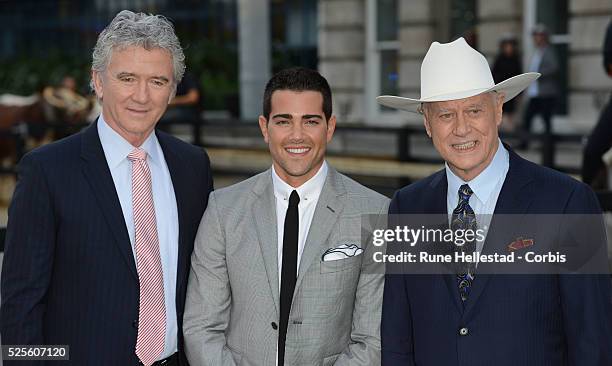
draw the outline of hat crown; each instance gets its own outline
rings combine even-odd
[[[468,45],[464,38],[459,38],[455,41],[448,43],[433,42],[423,60],[421,67],[421,100],[430,100],[435,101],[438,97],[470,90],[487,90],[495,85],[488,62],[483,55]]]

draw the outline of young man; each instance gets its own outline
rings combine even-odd
[[[9,213],[2,278],[1,336],[4,345],[69,345],[69,365],[176,365],[184,360],[181,330],[189,262],[198,223],[205,208],[212,183],[208,157],[203,151],[166,134],[154,131],[157,122],[164,112],[185,69],[183,52],[170,22],[165,17],[121,11],[100,35],[93,53],[92,83],[102,106],[102,113],[94,124],[77,134],[28,153],[20,163],[20,177]],[[26,365],[27,360],[15,364]]]
[[[211,194],[209,207],[203,217],[196,240],[189,282],[184,328],[188,359],[192,364],[217,366],[224,365],[376,365],[380,363],[379,331],[383,276],[372,259],[373,246],[361,239],[362,214],[386,214],[388,199],[362,186],[334,170],[324,160],[327,144],[332,138],[337,123],[332,111],[331,90],[326,80],[315,71],[302,68],[283,70],[272,77],[265,89],[263,111],[259,124],[273,160],[272,168],[243,182]]]

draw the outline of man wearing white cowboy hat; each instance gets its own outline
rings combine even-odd
[[[609,276],[601,275],[511,275],[479,274],[475,267],[468,266],[453,274],[387,274],[384,293],[381,330],[382,365],[470,365],[612,365],[612,311]],[[483,225],[478,219],[493,214],[568,214],[601,213],[594,193],[585,185],[562,174],[527,161],[502,144],[498,136],[498,128],[502,120],[502,104],[517,95],[540,75],[536,73],[521,74],[495,85],[486,59],[461,38],[448,44],[433,43],[424,58],[421,69],[421,99],[380,95],[378,102],[386,106],[423,114],[426,132],[445,161],[445,169],[396,192],[390,205],[389,214],[443,214],[449,216],[451,229],[466,229],[465,225]],[[473,242],[466,249],[481,252],[491,241]]]

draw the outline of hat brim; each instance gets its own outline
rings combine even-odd
[[[504,103],[512,99],[529,86],[534,81],[542,75],[540,73],[532,72],[528,72],[507,79],[497,84],[490,88],[486,88],[474,89],[439,95],[427,98],[417,99],[386,95],[375,98],[379,104],[389,107],[416,113],[419,113],[419,107],[422,103],[433,102],[448,101],[462,99],[493,91],[499,92],[505,94]]]

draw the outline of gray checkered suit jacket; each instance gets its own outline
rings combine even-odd
[[[192,365],[224,365],[275,366],[279,313],[279,297],[277,223],[271,169],[240,183],[214,192],[210,196],[209,206],[202,219],[196,239],[188,287],[184,320],[184,330],[188,359]],[[380,318],[384,276],[372,258],[373,245],[361,242],[362,214],[386,214],[389,199],[340,174],[330,167],[314,215],[301,260],[286,339],[285,365],[380,365]],[[363,254],[335,261],[322,261],[323,252],[343,244],[365,245]]]

